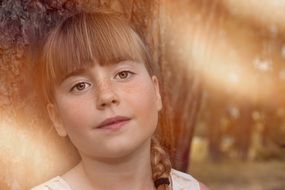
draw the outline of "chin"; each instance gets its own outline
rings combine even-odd
[[[118,158],[122,158],[130,156],[135,153],[139,151],[137,150],[140,150],[140,147],[146,147],[141,145],[145,145],[145,143],[139,143],[132,141],[129,142],[123,143],[116,143],[115,145],[111,145],[107,147],[104,148],[106,148],[100,156],[105,155],[106,158],[111,158],[115,159]]]
[[[119,146],[116,148],[109,149],[107,152],[108,152],[108,156],[111,158],[115,158],[124,157],[129,155],[133,153],[134,151],[135,153],[136,147],[134,146],[130,146],[130,144],[127,146],[123,146],[119,147]]]

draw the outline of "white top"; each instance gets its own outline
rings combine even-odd
[[[171,184],[172,190],[200,190],[199,182],[190,175],[176,170],[172,169],[171,174]],[[65,180],[59,176],[53,178],[46,182],[42,184],[31,189],[32,190],[72,190],[71,188]]]

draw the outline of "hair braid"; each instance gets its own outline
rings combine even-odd
[[[152,177],[154,181],[154,182],[160,178],[170,178],[171,167],[171,163],[168,155],[162,147],[158,141],[155,137],[152,137],[151,142],[151,159],[152,173]],[[157,190],[170,190],[169,185],[164,185],[164,184],[157,187]]]

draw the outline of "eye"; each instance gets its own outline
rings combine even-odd
[[[130,77],[132,77],[130,76],[136,74],[130,71],[122,71],[118,73],[117,73],[115,77],[116,78],[121,80],[124,79],[128,79]]]
[[[79,92],[84,90],[90,86],[92,84],[90,84],[86,82],[80,82],[76,84],[71,88],[70,92],[71,90],[71,92],[75,91]]]

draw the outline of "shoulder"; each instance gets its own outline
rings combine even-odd
[[[173,190],[187,189],[196,190],[208,190],[204,185],[199,183],[196,179],[189,174],[185,173],[172,169],[171,172],[171,181],[173,188]]]
[[[68,185],[61,177],[57,176],[58,177],[55,177],[49,180],[48,181],[37,186],[32,188],[31,190],[71,190],[71,189]]]

